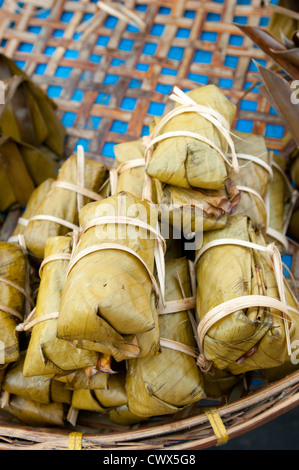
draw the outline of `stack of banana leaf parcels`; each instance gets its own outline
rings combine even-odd
[[[0,212],[4,214],[14,209],[22,208],[27,205],[28,200],[34,189],[47,179],[56,177],[57,171],[64,154],[65,129],[56,113],[57,107],[53,100],[22,71],[14,61],[0,53],[0,184],[1,188],[0,197]]]
[[[238,132],[232,128],[237,109],[215,85],[208,85],[184,93],[175,87],[169,98],[169,112],[151,122],[150,135],[140,139],[115,145],[116,166],[109,170],[100,162],[86,158],[81,147],[60,166],[57,176],[47,179],[33,191],[9,241],[0,242],[0,324],[2,409],[28,425],[76,425],[82,412],[96,413],[119,425],[128,425],[157,417],[173,415],[206,399],[219,400],[225,403],[239,384],[245,384],[247,375],[256,372],[271,382],[297,369],[292,356],[294,341],[299,339],[299,305],[291,277],[286,277],[282,257],[288,248],[287,229],[297,192],[284,172],[284,161],[267,149],[263,136]]]

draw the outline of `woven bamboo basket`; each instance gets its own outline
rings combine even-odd
[[[103,161],[109,168],[114,165],[113,144],[136,139],[146,134],[152,117],[168,111],[168,94],[175,85],[184,90],[194,88],[207,83],[217,84],[238,107],[234,128],[264,135],[269,149],[276,151],[283,149],[281,139],[285,131],[281,120],[255,86],[257,68],[252,59],[268,66],[268,59],[233,23],[266,26],[271,10],[261,6],[260,0],[243,1],[237,0],[127,0],[122,4],[137,16],[125,17],[119,3],[114,3],[114,12],[98,7],[95,0],[26,0],[20,4],[13,0],[3,0],[0,11],[0,51],[13,58],[22,69],[56,101],[59,115],[67,130],[65,157],[69,156],[78,144],[83,145],[87,157]],[[74,438],[78,439],[78,448],[85,450],[161,450],[203,449],[217,445],[254,429],[299,405],[299,371],[271,384],[265,384],[257,373],[248,374],[246,382],[236,389],[223,401],[201,402],[173,416],[154,418],[139,425],[120,427],[109,422],[103,417],[86,412],[80,413],[76,426],[67,425],[63,428],[35,428],[22,425],[0,412],[0,449],[21,450],[69,449]],[[291,270],[299,288],[299,260],[298,247],[291,242],[290,247]],[[1,232],[1,239],[8,238],[17,214],[8,214]],[[216,410],[216,422],[222,427],[218,433],[211,407]]]

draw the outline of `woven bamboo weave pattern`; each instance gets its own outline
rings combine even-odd
[[[25,0],[22,9],[14,1],[4,0],[0,13],[0,42],[3,52],[14,59],[58,104],[60,116],[68,129],[67,154],[71,153],[79,141],[83,145],[89,158],[100,158],[110,166],[114,163],[113,144],[128,140],[132,140],[148,133],[148,127],[153,115],[162,115],[171,105],[167,97],[174,85],[186,90],[208,83],[217,84],[239,106],[235,124],[236,128],[265,135],[270,149],[280,149],[283,130],[281,119],[271,110],[268,102],[260,95],[256,86],[242,99],[244,92],[254,83],[257,69],[253,59],[265,65],[268,61],[263,52],[254,46],[233,23],[266,26],[270,11],[260,7],[260,0],[226,0],[219,2],[209,0],[126,1],[125,6],[137,14],[146,26],[144,31],[99,9],[94,0],[71,1],[59,0]],[[92,25],[96,17],[95,30]]]

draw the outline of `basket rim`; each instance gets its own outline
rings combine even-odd
[[[197,449],[209,447],[218,443],[215,434],[201,439],[196,438],[182,444],[165,447],[147,444],[145,440],[152,437],[162,437],[181,431],[194,428],[198,425],[208,423],[208,418],[204,411],[199,414],[166,424],[160,424],[140,429],[127,430],[127,428],[122,432],[107,433],[103,434],[83,432],[82,447],[105,450],[122,450],[163,448],[179,450],[197,448]],[[230,439],[253,429],[291,409],[299,404],[299,391],[295,390],[291,396],[286,396],[286,391],[299,385],[299,370],[263,388],[233,402],[217,407],[219,414],[222,419],[234,413],[238,413],[247,408],[252,408],[273,398],[273,405],[270,409],[262,410],[244,423],[236,424],[227,427],[227,432]],[[70,430],[62,428],[37,428],[24,425],[0,423],[0,438],[18,439],[29,443],[22,445],[7,444],[7,442],[0,442],[0,449],[10,448],[19,449],[27,448],[31,445],[46,448],[59,448],[64,449],[68,448]]]

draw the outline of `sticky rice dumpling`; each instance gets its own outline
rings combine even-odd
[[[48,178],[56,178],[56,165],[49,161],[47,157],[38,149],[27,144],[20,143],[9,137],[2,135],[0,138],[0,182],[2,190],[0,196],[0,211],[6,211],[12,207],[21,208],[25,207],[31,195],[35,188]]]
[[[33,218],[31,218],[24,231],[27,249],[36,256],[43,258],[45,246],[47,239],[53,236],[64,235],[78,226],[78,214],[77,193],[79,169],[77,164],[78,160],[74,154],[64,162],[59,171],[57,179],[39,206]],[[95,196],[104,179],[106,171],[103,164],[85,158],[84,163],[84,182],[81,187],[86,190],[93,191],[91,195],[83,198],[84,205],[92,200],[90,198]]]
[[[17,225],[13,232],[12,237],[16,237],[18,235],[23,233],[31,217],[33,217],[36,213],[36,211],[48,192],[52,184],[55,180],[52,178],[48,178],[35,189],[31,195],[28,201],[25,209],[21,216],[18,220]]]
[[[161,207],[163,210],[162,217],[168,216],[170,222],[177,230],[181,230],[187,237],[191,232],[221,229],[226,225],[228,217],[235,212],[239,202],[240,194],[235,185],[227,178],[225,190],[216,191],[182,188],[175,186],[165,185],[162,190]]]
[[[26,352],[24,350],[20,356],[19,360],[9,365],[2,384],[2,390],[3,390],[13,395],[17,395],[29,400],[32,400],[39,403],[48,404],[52,402],[69,403],[71,402],[71,398],[72,392],[64,387],[64,384],[50,378],[41,376],[25,377],[23,371],[25,356]]]
[[[154,416],[174,413],[186,406],[201,400],[205,395],[203,388],[203,378],[196,362],[196,344],[194,338],[194,334],[188,311],[177,311],[176,313],[160,314],[159,318],[161,350],[159,355],[148,358],[138,358],[128,360],[128,367],[126,383],[126,387],[128,398],[128,408],[134,414],[144,418]],[[190,281],[188,275],[188,264],[186,258],[167,260],[165,281],[166,289],[165,295],[166,303],[191,297],[190,290]],[[187,348],[184,353],[178,346]]]
[[[5,99],[5,104],[0,106],[0,128],[2,134],[16,138],[16,139],[37,147],[42,145],[47,147],[59,157],[63,157],[64,148],[65,129],[61,121],[56,113],[57,106],[53,100],[38,86],[17,66],[13,60],[2,54],[0,56],[0,79],[6,83],[7,89]]]
[[[239,173],[230,175],[240,192],[240,200],[237,208],[235,214],[241,214],[249,216],[253,226],[265,232],[268,225],[267,200],[269,186],[272,176],[271,159],[271,155],[267,148],[264,137],[260,135],[249,133],[245,133],[234,130],[232,135],[239,164]]]
[[[187,92],[182,100],[187,105],[181,104],[180,96],[174,110],[183,110],[180,114],[170,115],[166,123],[162,118],[149,137],[147,146],[152,152],[147,163],[147,171],[148,175],[170,185],[187,188],[191,187],[216,190],[223,189],[230,170],[223,156],[228,152],[229,146],[227,136],[236,112],[236,106],[229,101],[221,90],[214,85],[207,85],[200,88]],[[196,113],[196,105],[205,106],[203,114]],[[156,136],[163,140],[155,141]],[[219,128],[224,129],[223,133]],[[173,132],[176,134],[168,134]]]
[[[124,370],[120,370],[116,374],[108,375],[107,390],[99,390],[95,389],[91,390],[74,390],[72,397],[72,407],[77,410],[93,411],[102,414],[109,415],[110,420],[115,423],[123,425],[126,425],[141,421],[141,417],[135,415],[129,411],[127,404],[127,395],[125,385],[125,375]]]
[[[56,381],[62,382],[67,390],[92,390],[96,389],[98,390],[107,389],[108,379],[109,373],[104,372],[97,370],[96,366],[93,366],[82,369],[78,369],[78,370],[62,376],[56,377]]]
[[[64,426],[66,415],[63,403],[52,402],[48,404],[39,403],[32,400],[27,400],[20,396],[12,395],[3,408],[3,410],[16,418],[24,424],[37,427],[52,426]]]
[[[57,326],[57,334],[58,338],[76,342],[77,347],[90,349],[112,355],[117,361],[130,357],[135,357],[141,354],[153,354],[157,349],[159,336],[155,316],[157,290],[153,276],[155,260],[157,217],[156,208],[128,193],[121,193],[101,201],[88,204],[81,209],[79,218],[82,229],[79,242],[74,251],[69,268],[65,286],[63,291]]]
[[[288,341],[295,337],[298,330],[298,307],[297,302],[283,278],[283,270],[279,268],[281,261],[278,249],[272,244],[267,246],[262,235],[254,230],[249,219],[243,216],[232,216],[227,227],[218,231],[206,232],[203,236],[203,247],[197,254],[196,260],[198,284],[197,291],[197,311],[199,319],[198,332],[201,353],[219,369],[229,371],[235,375],[248,371],[275,367],[284,363],[289,355]]]
[[[97,411],[107,413],[110,409],[127,404],[127,398],[126,394],[124,372],[108,375],[107,387],[106,389],[96,390],[98,389],[88,390],[74,390],[72,397],[72,407],[79,410],[84,410]]]
[[[286,235],[290,221],[291,216],[296,200],[298,194],[289,181],[286,174],[287,160],[279,155],[274,155],[274,158],[272,166],[273,172],[273,179],[270,185],[269,192],[269,224],[267,232],[267,242],[275,241],[281,251],[284,252],[288,250],[288,242]]]
[[[63,426],[65,417],[65,407],[70,405],[72,392],[64,388],[63,384],[49,378],[39,376],[27,378],[23,376],[23,370],[25,351],[23,351],[18,361],[9,365],[2,383],[2,388],[3,392],[1,405],[2,409],[12,415],[25,424],[35,426],[48,426],[50,425]]]
[[[15,361],[19,358],[19,336],[15,329],[18,323],[23,321],[25,309],[25,298],[29,295],[25,290],[27,264],[26,257],[21,247],[16,244],[4,242],[0,242],[0,353],[1,365]]]
[[[51,237],[47,240],[45,250],[45,256],[42,268],[40,272],[41,279],[36,304],[34,318],[24,366],[24,376],[60,376],[78,369],[96,365],[97,360],[97,356],[96,352],[78,349],[68,342],[58,339],[56,335],[57,323],[57,318],[60,306],[61,297],[64,286],[72,248],[72,237],[64,236],[59,236],[55,237]]]
[[[116,158],[117,166],[116,170],[117,176],[115,192],[119,193],[123,191],[128,192],[141,199],[142,196],[145,174],[145,161],[144,156],[145,148],[142,139],[139,139],[134,141],[126,142],[115,145],[114,150]]]

